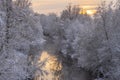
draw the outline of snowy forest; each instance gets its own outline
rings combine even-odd
[[[108,3],[106,1],[102,1],[100,5],[98,5],[97,12],[92,16],[85,14],[80,14],[81,9],[79,6],[75,6],[71,4],[65,5],[67,6],[60,14],[60,16],[54,13],[51,13],[48,15],[37,13],[31,8],[32,4],[30,0],[0,0],[0,80],[120,80],[120,0],[114,0]]]

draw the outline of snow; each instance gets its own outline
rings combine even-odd
[[[13,4],[9,4],[7,6],[3,5],[3,3],[5,4],[8,0],[5,1],[0,1],[0,80],[26,80],[26,78],[31,78],[32,80],[35,76],[36,71],[38,71],[38,62],[40,55],[43,50],[48,50],[49,53],[56,56],[59,58],[60,54],[70,65],[69,67],[67,63],[66,62],[66,66],[62,66],[67,70],[62,72],[66,72],[62,74],[72,77],[71,79],[75,80],[79,80],[76,76],[74,76],[79,74],[77,71],[81,70],[80,71],[80,76],[81,75],[85,74],[86,77],[89,73],[89,76],[95,80],[119,80],[120,78],[120,23],[120,2],[115,5],[111,3],[111,4],[107,5],[103,2],[99,8],[98,9],[98,13],[95,14],[93,19],[92,19],[87,15],[82,15],[77,12],[80,10],[78,7],[73,7],[69,5],[69,7],[62,12],[60,17],[53,13],[48,15],[43,15],[36,13],[30,8],[30,4],[29,1],[25,0],[14,0]],[[9,11],[13,14],[9,14],[10,18],[8,22],[6,20],[8,19],[6,15],[8,13],[5,9],[9,7],[8,6],[13,6],[13,11]],[[71,76],[69,75],[67,71],[68,70],[72,71],[72,69],[75,69]],[[41,73],[43,72],[42,71],[39,66],[40,72]],[[110,6],[115,6],[113,10],[113,7]],[[70,62],[69,59],[70,59],[72,60]],[[9,34],[9,38],[7,37]]]

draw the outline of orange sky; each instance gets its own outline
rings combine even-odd
[[[100,3],[100,0],[32,0],[32,6],[35,12],[36,11],[37,12],[46,14],[51,13],[53,12],[59,14],[64,8],[65,10],[65,8],[68,4],[69,3],[75,4],[78,5],[78,4],[85,8],[86,6],[87,9],[91,8],[89,9],[94,8]]]

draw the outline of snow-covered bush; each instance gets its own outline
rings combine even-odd
[[[36,50],[36,53],[30,53],[31,49],[31,46],[34,46],[39,48],[40,51],[41,47],[41,44],[44,42],[43,35],[42,27],[37,17],[38,16],[35,16],[33,11],[31,10],[29,6],[24,6],[26,5],[30,2],[24,3],[25,0],[22,1],[20,0],[18,1],[21,1],[21,4],[14,4],[15,2],[16,1],[8,0],[5,2],[0,2],[0,6],[4,5],[3,4],[3,3],[8,4],[2,8],[0,8],[0,64],[1,62],[0,69],[0,80],[24,80],[28,78],[34,77],[34,70],[37,68],[31,64],[31,65],[28,63],[33,63],[31,62],[35,60],[33,58],[30,62],[29,59],[30,55],[34,56],[38,53]],[[11,4],[7,3],[10,2]],[[22,4],[23,2],[24,4],[24,5]],[[31,73],[32,71],[32,75]],[[26,0],[27,1],[29,0]]]
[[[27,56],[22,53],[18,52],[14,50],[12,50],[8,53],[10,54],[6,54],[9,55],[7,59],[5,56],[7,56],[5,54],[7,53],[2,53],[0,57],[0,65],[1,63],[0,68],[0,80],[24,80],[28,77],[29,73],[27,73],[28,68],[27,61]]]

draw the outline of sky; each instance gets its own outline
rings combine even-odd
[[[44,14],[53,13],[60,14],[61,11],[66,8],[66,6],[70,3],[74,4],[75,5],[81,5],[79,6],[89,9],[93,8],[92,9],[96,7],[100,2],[100,0],[32,0],[32,7],[35,12],[44,13]]]

